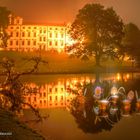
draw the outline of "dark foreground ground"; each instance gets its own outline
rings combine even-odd
[[[14,117],[12,113],[5,111],[0,109],[0,140],[45,140],[45,138],[38,133],[34,130],[33,130],[26,125],[20,122],[19,121],[18,119]]]

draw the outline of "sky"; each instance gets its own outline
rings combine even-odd
[[[135,24],[140,28],[140,0],[0,0],[0,6],[5,6],[12,11],[16,15],[23,17],[24,21],[24,22],[41,23],[64,23],[64,22],[68,23],[74,21],[76,15],[79,9],[81,9],[85,4],[90,3],[99,3],[105,6],[106,7],[112,7],[123,20],[126,24],[130,22],[134,23]]]

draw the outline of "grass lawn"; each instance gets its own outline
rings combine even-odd
[[[95,60],[92,59],[87,61],[83,61],[77,58],[70,58],[67,54],[61,53],[62,54],[46,52],[41,52],[41,54],[42,58],[48,62],[48,64],[40,64],[40,66],[38,72],[44,73],[46,72],[50,72],[55,73],[53,72],[59,73],[68,72],[93,72],[95,68]],[[0,51],[0,61],[3,57],[7,57],[12,59],[15,60],[16,68],[19,71],[30,69],[33,65],[33,63],[26,60],[26,58],[31,58],[29,57],[40,55],[36,53],[38,52],[20,52],[4,51]],[[118,61],[108,60],[103,60],[102,63],[103,69],[107,69],[108,71],[118,69],[122,66],[126,66],[125,67],[131,66],[131,64],[126,62],[121,65]]]

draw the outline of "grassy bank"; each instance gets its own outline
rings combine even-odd
[[[102,67],[100,68],[95,67],[95,60],[93,59],[91,59],[87,61],[83,61],[77,58],[71,58],[66,54],[62,53],[62,54],[46,52],[41,52],[41,54],[42,58],[48,62],[48,64],[40,64],[40,66],[38,72],[39,73],[49,74],[54,73],[52,74],[65,73],[63,74],[72,73],[92,73],[97,71],[106,72],[126,71],[133,71],[133,69],[131,67],[131,63],[129,62],[121,64],[117,61],[109,60],[103,60],[102,63]],[[16,67],[18,71],[27,70],[25,69],[30,69],[33,64],[30,62],[28,62],[24,59],[34,56],[38,55],[37,52],[27,52],[29,53],[21,52],[0,51],[0,59],[2,59],[4,57],[8,57],[14,59],[16,63]]]

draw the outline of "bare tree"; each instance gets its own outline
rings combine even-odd
[[[20,111],[23,107],[25,105],[30,107],[38,118],[41,120],[42,118],[39,113],[38,109],[34,108],[31,104],[25,101],[24,98],[27,93],[24,91],[27,91],[27,86],[24,85],[20,80],[20,78],[22,75],[31,74],[37,71],[40,63],[49,63],[45,61],[39,56],[40,57],[33,57],[29,59],[25,59],[29,62],[30,61],[32,61],[34,65],[33,66],[32,68],[26,71],[21,72],[17,72],[15,69],[15,62],[13,59],[3,58],[1,62],[0,60],[0,66],[4,69],[2,74],[6,75],[5,76],[4,82],[0,83],[0,91],[1,107],[14,112]]]

